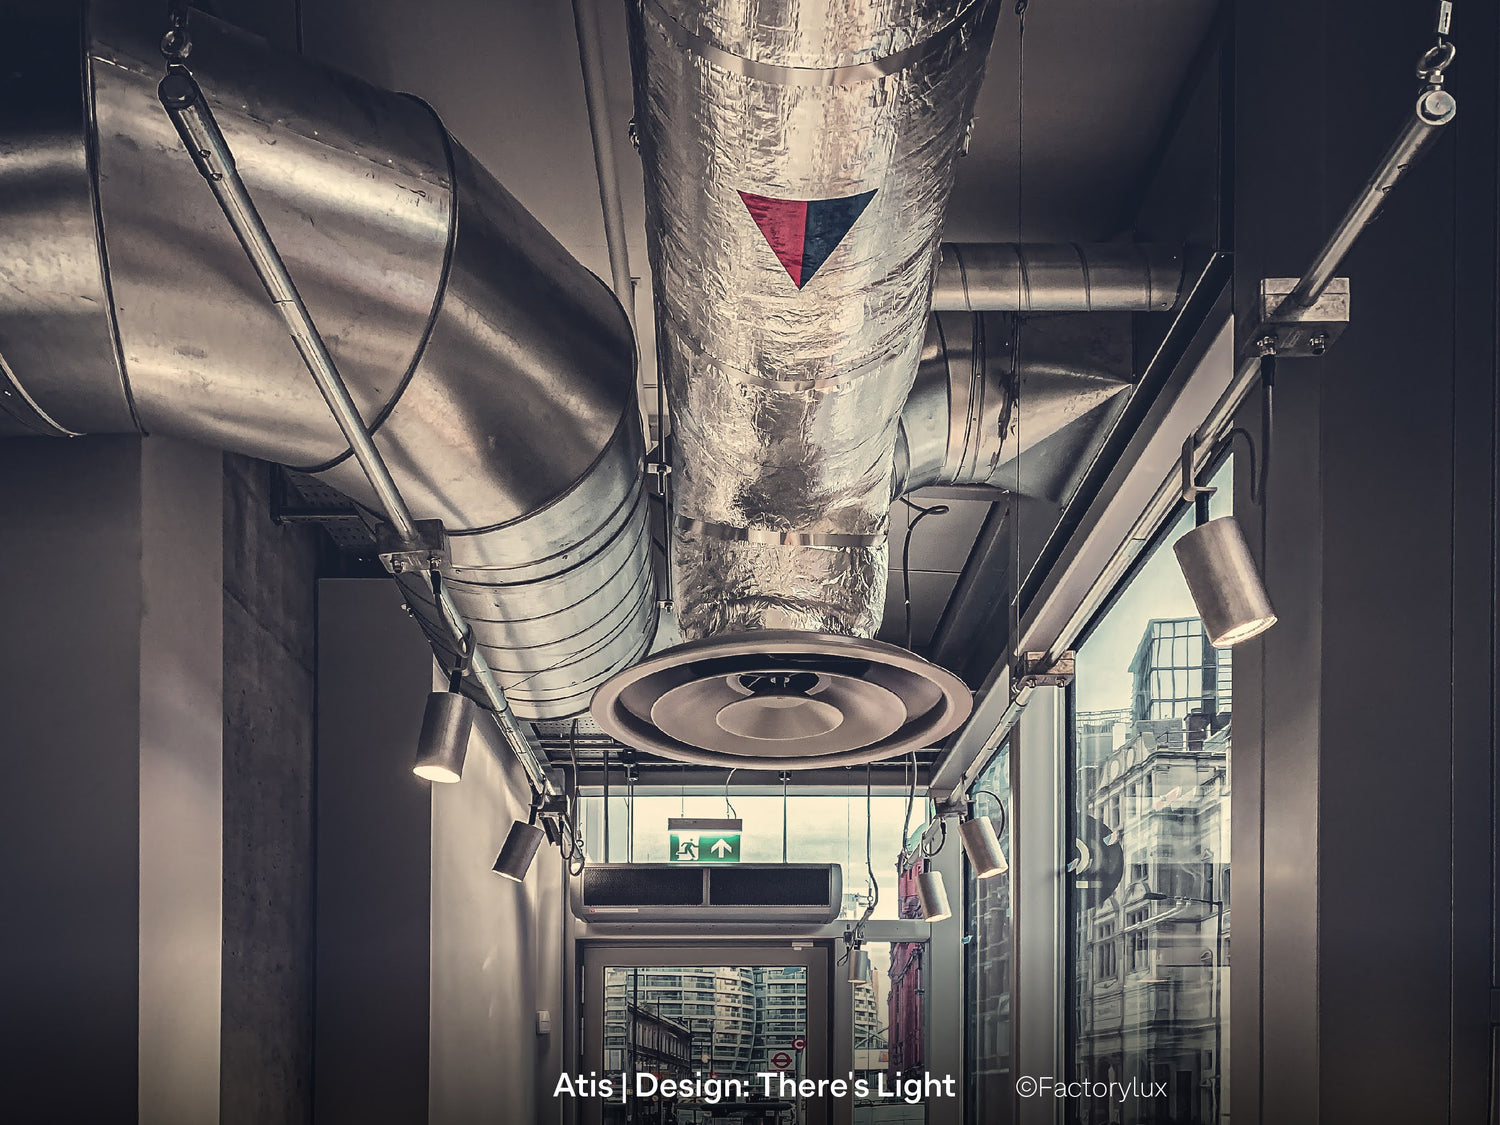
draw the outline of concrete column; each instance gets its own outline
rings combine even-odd
[[[223,766],[222,457],[219,451],[160,438],[141,440],[140,793],[139,1120],[157,1125],[199,1125],[219,1119],[222,935]]]
[[[7,1116],[17,1120],[218,1121],[222,683],[220,454],[162,438],[106,437],[61,441],[22,439],[0,442],[0,522],[5,544],[7,595],[0,598],[0,718],[6,773],[0,815],[7,920],[0,930],[0,989],[7,1015],[0,1022],[0,1080]]]

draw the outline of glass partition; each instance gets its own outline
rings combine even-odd
[[[968,1122],[1001,1125],[1013,1120],[1011,984],[1014,943],[1010,872],[980,881],[966,861],[965,967],[967,1006],[965,1036]],[[971,789],[977,815],[989,815],[999,828],[1002,808],[1005,822],[1000,838],[1002,852],[1011,856],[1010,744],[1005,742]]]
[[[1230,652],[1210,647],[1169,545],[1193,526],[1188,512],[1145,558],[1077,649],[1077,674],[1073,685],[1069,807],[1073,836],[1067,891],[1069,952],[1066,995],[1070,1078],[1091,1084],[1067,1106],[1066,1119],[1076,1125],[1198,1125],[1227,1122],[1230,913],[1229,896],[1232,670]],[[1233,474],[1227,462],[1216,475],[1215,515],[1227,514]]]

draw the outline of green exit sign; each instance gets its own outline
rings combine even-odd
[[[719,864],[740,862],[741,856],[742,821],[738,819],[672,818],[668,822],[669,842],[669,861],[675,863]]]

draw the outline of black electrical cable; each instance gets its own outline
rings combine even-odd
[[[909,567],[909,551],[913,532],[919,523],[929,515],[945,515],[951,510],[945,505],[939,504],[925,507],[917,504],[902,496],[902,502],[909,508],[919,513],[914,519],[909,519],[904,539],[901,560],[903,591],[905,647],[910,651],[913,647]]]
[[[974,794],[988,796],[994,801],[998,815],[999,824],[996,828],[996,834],[997,838],[1004,835],[1008,822],[1008,816],[1005,804],[998,795],[991,791],[977,789],[972,791]]]
[[[878,905],[880,897],[880,887],[874,871],[872,849],[872,764],[866,763],[866,851],[867,873],[871,886],[871,898],[855,930],[857,938],[861,938],[865,924],[872,916]]]
[[[907,796],[901,841],[902,856],[905,856],[910,829],[910,820],[914,805],[917,771],[916,752],[912,749],[904,763],[904,768],[910,772],[907,781]]]
[[[938,854],[946,843],[946,821],[940,817],[924,836],[919,845],[921,853],[925,858],[931,859]],[[935,846],[931,846],[927,843],[934,833],[934,829],[939,840]]]
[[[565,825],[570,840],[570,848],[566,858],[570,875],[576,877],[582,873],[586,865],[586,854],[584,837],[577,825],[577,802],[579,783],[579,767],[577,753],[577,739],[578,719],[574,718],[570,727],[569,744],[569,753],[573,776],[573,785],[568,797]]]
[[[725,779],[724,786],[724,800],[729,817],[736,818],[738,814],[731,803],[728,795],[730,782],[738,767],[730,769]]]

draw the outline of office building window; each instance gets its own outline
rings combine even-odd
[[[1229,1040],[1224,1018],[1229,986],[1229,877],[1232,680],[1230,655],[1209,645],[1169,545],[1192,526],[1191,512],[1175,525],[1126,582],[1077,648],[1077,673],[1071,692],[1069,818],[1074,839],[1067,883],[1068,943],[1066,997],[1068,1065],[1073,1078],[1128,1084],[1132,1076],[1161,1084],[1154,1096],[1123,1101],[1084,1098],[1065,1105],[1068,1125],[1222,1125],[1228,1090]],[[1232,479],[1228,463],[1215,474],[1214,515],[1228,514]]]

